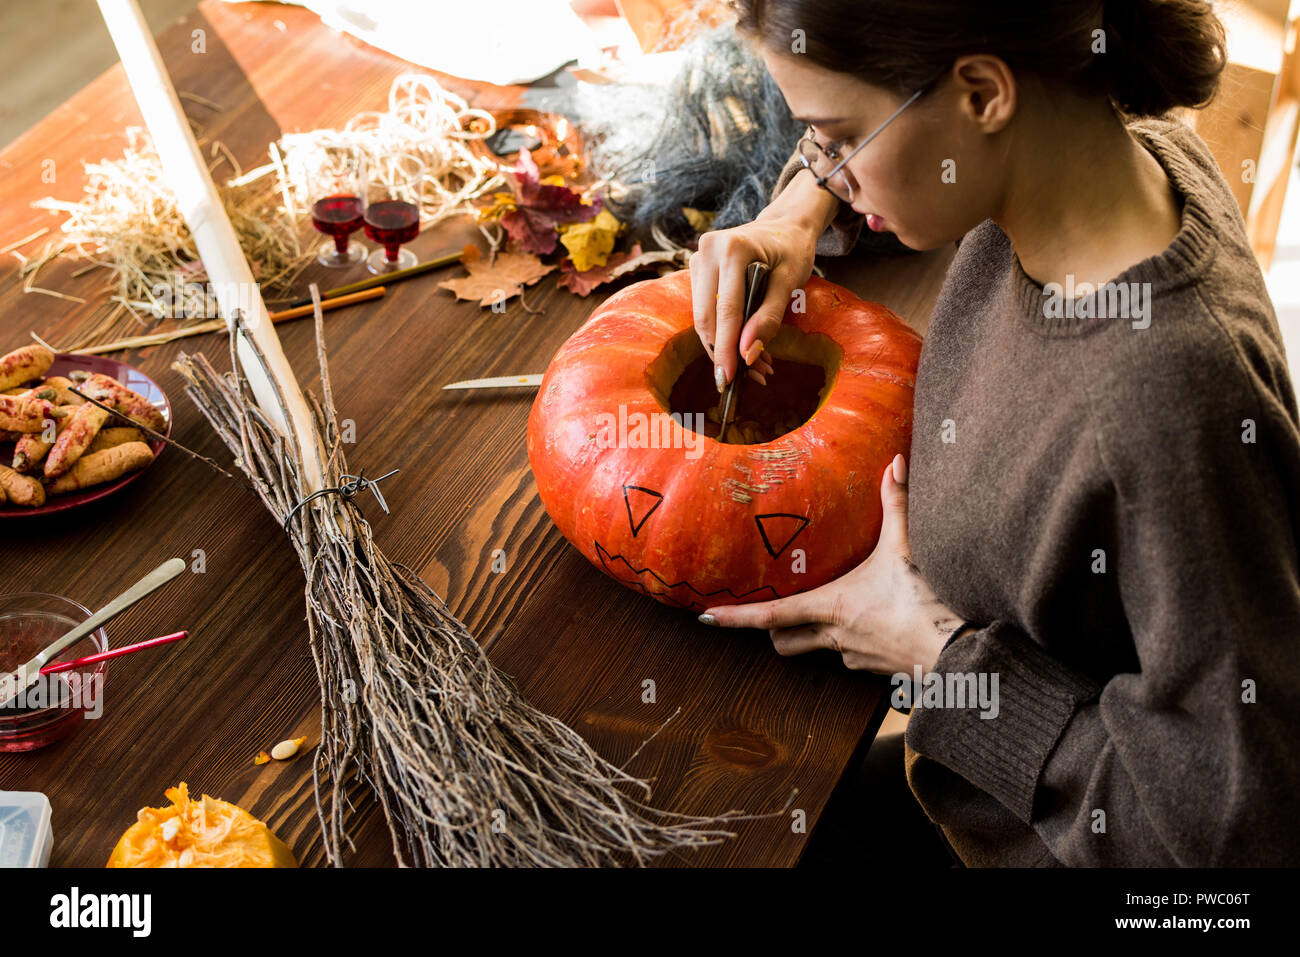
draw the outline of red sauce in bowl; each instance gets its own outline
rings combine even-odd
[[[71,733],[88,719],[103,715],[103,683],[107,661],[73,671],[38,677],[36,685],[26,689],[12,706],[0,708],[0,752],[27,751],[42,747]],[[89,610],[66,598],[34,593],[0,595],[0,675],[17,669],[89,616]],[[52,661],[67,661],[108,649],[107,637],[102,627],[78,641],[55,657]]]

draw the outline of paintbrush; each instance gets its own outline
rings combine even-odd
[[[40,673],[45,675],[75,670],[94,664],[183,639],[188,636],[188,630],[178,632],[150,639],[119,648],[93,654],[73,660],[47,665],[40,669]]]
[[[387,286],[436,269],[461,261],[463,250],[444,254],[407,269],[384,273],[343,286],[328,290],[321,294],[327,308],[329,298],[357,292],[380,285]],[[307,296],[293,302],[286,308],[294,308],[312,305],[311,297]]]
[[[180,339],[227,329],[227,322],[222,318],[171,330],[127,338],[71,351],[77,355],[96,355],[163,344]],[[322,310],[330,310],[381,297],[386,294],[386,287],[380,286],[352,294],[335,297],[322,303]],[[313,314],[310,303],[305,307],[293,307],[268,314],[274,324]]]

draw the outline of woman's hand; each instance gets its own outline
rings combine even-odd
[[[810,173],[800,170],[781,193],[753,222],[729,229],[703,233],[690,263],[695,328],[714,366],[720,393],[737,373],[741,354],[745,356],[751,377],[765,385],[765,376],[772,373],[771,358],[763,346],[776,335],[794,290],[801,287],[811,275],[817,239],[838,211],[838,199],[817,187]],[[770,267],[765,298],[742,330],[746,268],[757,259]]]
[[[947,639],[964,621],[937,598],[911,560],[907,526],[906,461],[898,454],[882,478],[883,523],[878,545],[863,563],[840,578],[813,590],[773,601],[709,608],[700,619],[719,626],[768,629],[778,654],[795,655],[824,647],[840,652],[847,667],[885,674],[908,673],[919,664],[926,673],[932,670]]]

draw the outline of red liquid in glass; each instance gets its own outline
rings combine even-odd
[[[314,227],[319,231],[333,237],[339,256],[345,256],[347,252],[349,235],[363,226],[363,212],[361,199],[356,196],[339,195],[320,199],[313,204],[312,217]]]
[[[419,211],[415,204],[405,201],[392,200],[372,203],[367,207],[364,217],[365,233],[371,240],[384,246],[389,261],[396,260],[400,246],[414,239],[419,232]]]

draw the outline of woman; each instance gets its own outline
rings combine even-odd
[[[960,242],[926,334],[916,383],[913,439],[881,477],[884,528],[872,557],[838,582],[775,602],[708,609],[706,624],[767,628],[781,655],[832,647],[852,669],[996,677],[996,709],[914,704],[906,734],[906,782],[965,865],[1256,865],[1300,863],[1300,754],[1291,742],[1300,721],[1300,419],[1277,324],[1235,200],[1204,144],[1185,126],[1153,117],[1212,98],[1224,63],[1223,28],[1203,0],[1005,0],[739,0],[739,28],[754,40],[795,115],[809,123],[811,170],[792,158],[771,204],[752,224],[704,235],[691,265],[696,327],[724,383],[742,370],[761,383],[773,372],[765,350],[795,289],[809,278],[814,252],[846,253],[863,221],[919,250]],[[744,266],[757,258],[773,267],[764,306],[741,327]]]

